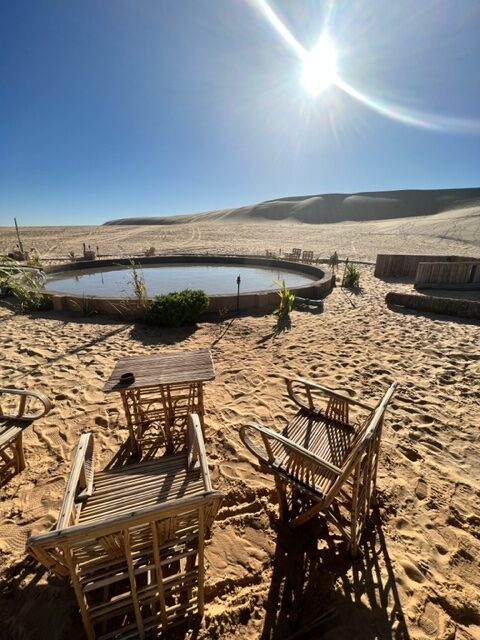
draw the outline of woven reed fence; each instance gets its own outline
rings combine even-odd
[[[422,288],[445,288],[468,289],[480,289],[480,263],[477,261],[473,262],[458,262],[454,263],[448,262],[419,262],[415,277],[415,287]]]
[[[440,314],[467,318],[471,318],[480,320],[480,301],[476,301],[460,299],[439,297],[392,292],[388,292],[385,299],[387,305],[395,305],[404,307],[415,310],[424,311]]]
[[[374,276],[379,277],[405,277],[414,279],[419,263],[438,262],[456,263],[461,262],[479,262],[480,259],[474,258],[454,256],[411,255],[403,255],[377,254]]]

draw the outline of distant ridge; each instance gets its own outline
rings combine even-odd
[[[209,222],[230,222],[281,221],[286,220],[314,224],[334,223],[348,221],[366,221],[430,215],[457,208],[480,205],[480,188],[465,188],[461,189],[426,190],[406,190],[371,192],[348,194],[321,194],[317,195],[284,197],[238,208],[213,210],[202,213],[160,217],[133,217],[107,221],[104,225],[164,225]]]

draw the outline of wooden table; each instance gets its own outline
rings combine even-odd
[[[140,455],[147,453],[151,454],[163,447],[168,454],[184,449],[187,425],[187,417],[189,413],[198,413],[204,430],[203,382],[214,379],[215,373],[211,354],[208,349],[164,351],[156,355],[125,357],[119,359],[104,387],[105,392],[117,391],[121,394],[130,436],[130,445],[133,453]],[[126,373],[132,373],[135,379],[129,384],[122,383],[121,376]]]

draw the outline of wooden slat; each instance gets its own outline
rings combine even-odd
[[[116,515],[90,524],[78,524],[60,531],[56,530],[33,536],[27,542],[27,546],[44,545],[49,545],[67,541],[71,544],[80,543],[89,536],[102,535],[107,535],[118,530],[119,525],[123,524],[125,520],[125,515]],[[130,527],[143,523],[150,517],[160,518],[179,511],[186,505],[193,508],[199,504],[208,503],[215,499],[219,500],[224,496],[219,492],[214,491],[210,492],[203,492],[193,497],[181,498],[164,504],[151,506],[143,508],[139,507],[128,514]]]
[[[70,519],[82,472],[87,456],[93,457],[93,435],[90,433],[81,435],[75,454],[74,460],[71,469],[67,482],[66,488],[58,519],[56,525],[56,529],[62,529],[70,524]]]
[[[211,491],[212,488],[206,455],[202,430],[200,420],[198,414],[189,414],[188,418],[189,438],[191,442],[194,441],[200,467],[203,479],[205,491]]]

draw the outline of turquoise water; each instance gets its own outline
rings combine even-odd
[[[236,265],[175,264],[145,266],[140,270],[144,277],[148,296],[152,296],[185,289],[203,289],[208,295],[237,293],[237,276],[241,277],[240,293],[264,290],[272,290],[277,288],[273,280],[285,280],[286,286],[291,288],[309,284],[317,278],[307,274],[269,267]],[[49,291],[77,295],[112,297],[134,297],[131,268],[127,266],[105,268],[101,271],[79,270],[72,272],[55,274],[48,278],[44,288]]]

